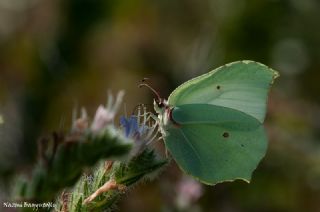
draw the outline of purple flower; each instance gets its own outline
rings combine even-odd
[[[121,116],[120,119],[120,124],[123,129],[124,133],[126,137],[134,139],[136,144],[135,150],[132,152],[136,152],[139,151],[156,139],[158,136],[158,127],[157,129],[158,123],[152,118],[154,117],[150,114],[152,113],[147,112],[145,107],[144,106],[143,111],[141,114],[141,109],[142,108],[138,107],[138,114],[134,115],[132,115],[127,118],[125,116]]]
[[[126,137],[129,137],[140,136],[143,130],[143,127],[139,127],[138,121],[136,116],[131,115],[129,118],[127,118],[123,116],[120,117],[120,124],[124,129]]]

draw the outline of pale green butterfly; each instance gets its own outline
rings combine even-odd
[[[167,100],[163,99],[147,84],[142,84],[152,89],[158,97],[154,102],[154,108],[158,115],[158,120],[162,136],[165,142],[166,147],[182,170],[205,184],[213,185],[221,182],[239,179],[250,182],[252,173],[266,153],[267,145],[267,138],[262,124],[265,118],[268,92],[275,78],[279,76],[277,72],[262,64],[252,61],[238,61],[225,65],[205,74],[185,82],[173,91]]]

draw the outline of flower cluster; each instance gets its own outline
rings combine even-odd
[[[126,162],[116,163],[115,168],[112,168],[115,161],[110,160],[105,162],[104,173],[114,172],[107,181],[105,181],[103,185],[97,188],[87,197],[83,201],[83,205],[90,205],[94,199],[103,194],[107,194],[111,189],[115,192],[121,192],[125,191],[127,187],[143,178],[149,174],[153,173],[165,164],[166,164],[166,160],[158,160],[153,152],[147,149],[146,146],[156,139],[158,134],[158,122],[156,117],[152,113],[148,112],[145,106],[139,105],[137,108],[137,114],[133,114],[128,117],[126,116],[120,116],[120,123],[121,129],[119,132],[131,140],[134,140],[134,144],[129,154],[129,158]],[[110,103],[108,107],[99,106],[96,113],[92,124],[90,130],[95,133],[105,129],[109,124],[113,123],[114,117],[122,99],[122,93],[119,93],[117,97],[116,102],[112,107]],[[78,130],[82,129],[79,124],[87,127],[89,124],[81,124],[87,122],[87,117],[85,112],[75,123],[77,124],[74,128]],[[112,102],[112,98],[109,98],[108,102]],[[148,163],[144,165],[144,161],[148,161]],[[137,177],[136,172],[138,172],[139,177]]]

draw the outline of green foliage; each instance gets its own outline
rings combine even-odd
[[[71,191],[68,196],[67,207],[70,211],[86,211],[91,210],[96,211],[107,210],[105,209],[111,210],[124,192],[135,186],[138,183],[143,180],[149,179],[158,174],[162,167],[167,164],[167,160],[161,159],[158,158],[153,150],[145,149],[144,150],[125,162],[114,162],[112,168],[107,168],[105,163],[101,162],[93,172],[89,174],[84,174],[76,185]],[[96,191],[107,182],[109,182],[113,179],[118,186],[118,189],[110,190],[102,193],[91,202],[87,204],[83,204],[83,200]],[[63,208],[64,204],[62,200],[58,198],[59,208]]]
[[[48,202],[57,199],[58,207],[60,211],[83,211],[94,210],[98,211],[112,208],[119,198],[121,194],[139,182],[144,179],[149,179],[156,174],[168,162],[157,157],[154,151],[147,148],[146,144],[154,133],[155,126],[146,125],[146,119],[140,123],[135,115],[128,118],[122,117],[121,128],[114,127],[114,118],[123,98],[124,92],[120,90],[114,102],[113,96],[109,94],[108,99],[108,103],[106,107],[100,105],[97,110],[93,120],[90,126],[86,112],[83,108],[80,118],[77,118],[77,114],[74,110],[72,129],[70,133],[66,135],[62,133],[55,132],[50,136],[41,138],[38,145],[39,157],[37,164],[33,168],[30,180],[20,176],[16,181],[14,192],[15,200],[21,200],[34,203]],[[108,160],[104,163],[100,162],[96,169],[90,172],[89,169],[102,160]],[[61,198],[56,198],[60,194]],[[71,193],[67,192],[70,188]]]
[[[120,157],[126,156],[130,152],[132,145],[132,140],[124,137],[121,132],[116,132],[112,126],[106,128],[98,134],[89,133],[79,137],[69,136],[60,136],[61,141],[55,140],[52,142],[61,142],[61,143],[53,147],[51,152],[47,154],[51,158],[43,157],[40,161],[34,168],[31,181],[25,181],[24,183],[20,183],[16,193],[19,199],[31,200],[36,202],[43,201],[52,201],[60,191],[64,188],[72,186],[77,182],[83,172],[85,167],[89,167],[93,165],[101,159]]]
[[[145,177],[149,177],[160,168],[168,162],[166,160],[158,159],[157,158],[153,150],[145,149],[145,150],[141,152],[141,153],[134,157],[127,163],[120,163],[119,167],[115,169],[114,175],[115,181],[119,184],[127,186],[131,186],[133,184],[137,182]]]

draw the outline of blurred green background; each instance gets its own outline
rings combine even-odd
[[[126,91],[125,102],[129,112],[139,103],[152,103],[152,94],[147,90],[136,87],[143,77],[149,77],[153,85],[165,98],[182,82],[231,61],[249,59],[261,62],[279,71],[281,76],[275,83],[270,95],[266,126],[270,140],[267,155],[255,172],[251,183],[238,182],[220,184],[214,187],[203,186],[200,198],[195,198],[184,211],[320,211],[320,69],[320,2],[316,0],[205,0],[201,1],[191,0],[135,0],[0,0],[0,112],[4,117],[5,124],[0,127],[0,166],[1,186],[0,199],[6,199],[9,180],[15,173],[28,171],[36,158],[36,142],[38,137],[54,130],[67,129],[71,126],[71,111],[76,106],[85,106],[92,117],[98,105],[105,102],[108,88],[115,92],[121,89]],[[155,181],[142,184],[123,197],[119,205],[120,211],[178,211],[179,182],[184,179],[176,164],[172,163]],[[163,152],[163,142],[158,142],[155,147]]]

